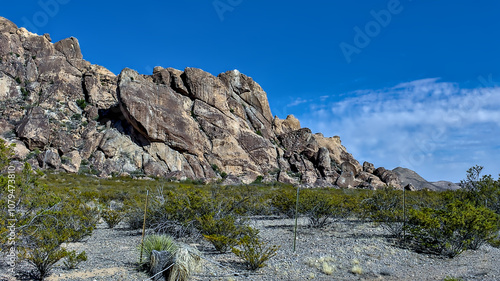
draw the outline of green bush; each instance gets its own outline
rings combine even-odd
[[[408,225],[413,245],[417,251],[420,251],[449,257],[453,257],[468,249],[476,249],[482,244],[495,238],[499,230],[499,216],[487,208],[481,207],[475,207],[473,204],[457,201],[448,204],[444,209],[436,209],[424,208],[420,210],[411,210]]]
[[[156,202],[151,204],[151,207],[148,213],[148,221],[156,232],[165,233],[175,237],[194,236],[198,236],[199,234],[196,227],[198,218],[213,211],[214,205],[211,201],[209,193],[205,190],[187,188],[181,185],[176,191],[166,191]]]
[[[283,215],[288,218],[294,218],[295,214],[296,198],[296,189],[290,188],[284,188],[275,193],[271,200],[271,205],[277,214]]]
[[[280,247],[275,245],[269,246],[264,242],[261,241],[258,236],[258,230],[252,229],[249,234],[246,235],[239,239],[238,244],[239,248],[233,247],[232,252],[239,257],[244,260],[250,270],[256,270],[265,266],[266,261],[275,256],[277,251]]]
[[[37,280],[43,280],[50,275],[50,271],[57,262],[62,259],[68,255],[68,253],[65,248],[60,247],[60,243],[48,242],[43,242],[43,243],[36,245],[32,248],[28,249],[24,248],[22,253],[22,257],[31,265],[36,269],[31,273],[31,277]]]
[[[10,159],[13,155],[13,149],[15,145],[13,144],[12,144],[9,146],[7,146],[6,142],[4,139],[0,138],[0,170],[2,170],[6,167],[8,166]]]
[[[319,190],[313,190],[307,189],[300,192],[299,203],[299,213],[306,216],[309,221],[309,226],[316,228],[322,227],[326,225],[329,218],[333,217],[337,210],[340,209],[340,202],[334,200],[339,197],[335,197],[330,194],[325,194]]]
[[[248,227],[244,226],[242,222],[233,215],[225,215],[214,218],[214,214],[207,214],[198,219],[199,229],[205,239],[211,243],[215,248],[215,249],[221,253],[225,253],[237,244],[237,239],[247,232]]]
[[[96,221],[95,210],[87,207],[76,192],[62,192],[58,194],[51,188],[39,182],[40,172],[34,172],[29,164],[25,163],[23,171],[15,175],[14,182],[7,182],[5,177],[0,176],[0,198],[8,198],[13,200],[14,210],[6,210],[8,204],[0,205],[0,239],[3,247],[8,242],[14,242],[22,258],[34,267],[33,278],[43,279],[49,275],[52,266],[67,255],[67,251],[61,247],[62,243],[81,240],[82,238],[91,234],[95,226]],[[16,219],[16,239],[12,241],[6,241],[9,230],[7,226],[7,219]],[[7,165],[10,155],[4,143],[0,141],[0,165]]]
[[[495,180],[489,175],[480,176],[483,168],[482,166],[474,166],[467,171],[467,175],[465,180],[461,181],[461,186],[464,188],[461,192],[461,200],[466,200],[471,202],[477,206],[482,206],[492,210],[496,213],[500,215],[500,175],[498,180]]]
[[[121,211],[110,209],[103,209],[101,212],[101,216],[102,218],[107,224],[109,228],[113,228],[120,223],[123,218],[123,214]]]
[[[402,240],[404,232],[404,216],[402,192],[391,188],[386,188],[386,189],[375,191],[372,196],[363,201],[363,208],[366,217],[370,218],[374,222],[380,225],[390,233],[394,237]]]
[[[262,175],[260,175],[254,180],[253,184],[261,184],[264,178]]]
[[[39,219],[35,219],[36,223],[32,226],[27,226],[31,231],[28,233],[24,233],[23,238],[25,239],[18,248],[20,249],[21,257],[34,267],[34,271],[31,273],[32,277],[38,280],[43,280],[50,275],[50,271],[57,262],[67,256],[68,253],[65,248],[61,247],[61,244],[69,240],[70,233],[64,233],[64,222],[60,221],[57,217],[53,217],[49,215]]]
[[[68,238],[67,242],[78,242],[91,235],[99,220],[99,212],[97,208],[86,205],[78,194],[71,194],[61,196],[57,196],[59,203],[52,210],[41,217],[50,216],[58,218],[62,223],[53,226],[54,231],[63,231],[68,234]]]
[[[67,252],[66,260],[63,263],[67,270],[68,269],[75,269],[81,263],[85,261],[87,261],[87,256],[84,250],[81,253],[77,254],[76,251],[69,251],[71,252]]]
[[[76,101],[77,105],[83,110],[87,107],[88,104],[87,103],[84,99],[80,99]]]

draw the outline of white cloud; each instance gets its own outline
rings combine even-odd
[[[316,132],[322,132],[326,135],[339,135],[347,149],[359,160],[372,162],[377,166],[391,168],[402,166],[413,169],[429,180],[438,180],[443,179],[457,181],[464,177],[466,169],[476,164],[484,165],[487,172],[497,176],[500,171],[500,165],[496,159],[500,152],[498,141],[500,134],[500,87],[488,87],[472,89],[462,89],[456,83],[440,82],[437,77],[398,84],[389,88],[373,90],[361,90],[335,96],[321,97],[315,100],[298,99],[292,105],[303,104],[304,111],[296,115],[304,127],[309,127]]]
[[[310,102],[310,100],[306,100],[299,97],[299,98],[296,99],[287,105],[287,107],[292,107],[305,103]]]

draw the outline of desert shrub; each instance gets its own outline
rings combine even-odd
[[[445,208],[437,209],[424,208],[420,210],[411,210],[408,225],[409,230],[411,234],[412,244],[417,251],[426,252],[449,257],[453,257],[468,249],[476,249],[482,244],[495,238],[499,230],[499,216],[487,208],[481,207],[476,207],[469,203],[457,201],[448,204]]]
[[[261,184],[264,178],[262,175],[260,175],[254,180],[253,184],[257,184],[255,185]]]
[[[295,216],[296,198],[296,189],[290,188],[284,188],[273,194],[270,202],[272,207],[276,213],[284,216],[288,218],[292,218]]]
[[[463,189],[459,194],[461,200],[467,200],[477,206],[483,206],[491,210],[500,215],[500,176],[498,180],[494,180],[490,175],[480,175],[483,168],[482,166],[474,166],[467,171],[466,179],[461,181],[461,185]]]
[[[43,244],[39,244],[28,250],[25,247],[22,251],[22,257],[31,265],[36,269],[31,273],[31,277],[37,280],[43,280],[50,275],[50,272],[53,267],[58,261],[67,256],[67,252],[65,248],[60,247],[60,243],[56,243],[52,242],[43,242]]]
[[[142,229],[144,221],[144,209],[139,206],[135,205],[131,206],[126,206],[127,211],[124,215],[124,219],[129,227],[129,228],[133,230]],[[150,220],[146,220],[146,227],[151,227],[151,222]],[[149,215],[152,212],[148,212]],[[150,216],[147,217],[150,218]]]
[[[107,224],[109,228],[113,228],[120,223],[123,218],[123,214],[122,212],[118,210],[108,209],[103,209],[101,212],[101,216],[102,218]]]
[[[316,190],[304,190],[300,193],[299,202],[299,212],[307,217],[309,221],[309,225],[314,228],[323,227],[327,222],[329,218],[333,215],[334,211],[334,204],[332,196],[322,194]]]
[[[84,99],[80,99],[76,101],[77,105],[83,110],[87,107],[88,104],[87,103]]]
[[[229,215],[217,216],[214,214],[206,214],[198,219],[199,229],[205,239],[211,243],[215,248],[215,249],[221,253],[225,253],[237,244],[237,239],[248,232],[248,227],[243,224],[241,220],[237,219],[234,215]]]
[[[261,241],[258,235],[258,230],[252,229],[248,234],[239,239],[238,244],[239,248],[233,247],[232,250],[233,253],[245,261],[249,269],[256,270],[265,266],[266,261],[275,256],[277,251],[280,247],[274,245],[270,246],[265,242]]]
[[[7,204],[1,206],[0,234],[2,245],[6,245],[7,231],[7,218],[16,220],[16,235],[15,240],[7,242],[14,242],[20,254],[20,258],[25,260],[34,267],[33,278],[42,279],[48,276],[53,265],[67,255],[67,251],[61,247],[62,243],[79,240],[91,234],[95,225],[94,211],[85,206],[76,192],[57,194],[53,189],[39,182],[40,172],[34,172],[29,164],[25,163],[24,169],[19,173],[15,174],[15,178],[9,184],[0,178],[0,197],[12,199],[13,210],[6,210]],[[4,144],[0,143],[0,150],[4,150]]]
[[[269,203],[268,197],[264,194],[268,187],[259,185],[224,186],[211,185],[209,187],[211,195],[211,200],[214,205],[214,210],[229,213],[233,213],[237,215],[268,215],[272,213]]]
[[[273,213],[269,198],[261,188],[263,187],[252,185],[246,185],[248,186],[235,187],[235,191],[239,192],[237,198],[234,198],[233,205],[233,212],[238,215],[246,216],[267,215],[272,215]]]
[[[489,244],[494,247],[496,248],[500,248],[500,237],[498,236],[494,238],[489,241]]]
[[[372,196],[363,201],[363,211],[365,212],[365,216],[367,217],[377,224],[381,225],[385,229],[394,237],[398,239],[403,239],[404,215],[403,207],[402,192],[391,188],[386,188],[386,189],[375,191]]]
[[[81,263],[85,261],[87,261],[87,256],[84,250],[80,253],[78,255],[76,251],[69,251],[68,253],[67,251],[66,259],[63,263],[67,270],[68,269],[75,269]]]
[[[34,278],[43,279],[48,276],[53,265],[63,258],[67,256],[68,252],[60,244],[72,241],[77,241],[83,237],[91,234],[93,228],[82,227],[80,220],[80,214],[78,208],[74,209],[68,208],[71,207],[61,200],[48,209],[44,209],[31,218],[29,222],[21,227],[21,240],[18,247],[22,253],[22,257],[35,267]]]
[[[362,192],[352,191],[348,194],[344,194],[347,191],[330,189],[323,190],[319,189],[302,189],[299,194],[299,215],[308,217],[310,227],[323,227],[330,219],[341,219],[351,215],[359,214],[360,210],[361,201],[365,198]],[[297,192],[295,188],[285,187],[279,189],[273,193],[270,200],[270,204],[276,213],[292,219],[295,215]]]
[[[97,224],[99,219],[99,212],[97,208],[88,206],[83,203],[80,199],[74,199],[69,198],[66,198],[61,209],[60,213],[61,219],[65,220],[64,232],[65,230],[70,234],[67,242],[78,242],[91,235]]]
[[[9,146],[7,146],[6,142],[4,139],[0,138],[0,171],[1,171],[6,167],[8,166],[10,159],[13,155],[13,152],[14,144],[12,144]]]
[[[197,223],[197,218],[213,211],[214,206],[207,191],[205,190],[185,188],[181,185],[177,191],[167,191],[161,198],[157,200],[156,207],[152,206],[150,218],[151,224],[155,231],[172,235],[175,237],[190,236],[198,236]]]
[[[40,215],[39,219],[35,217],[33,225],[27,225],[29,232],[23,233],[23,240],[19,246],[21,257],[34,267],[34,271],[31,272],[32,279],[43,280],[50,275],[50,272],[53,267],[58,261],[67,256],[68,253],[65,248],[61,247],[61,244],[69,240],[70,233],[64,233],[64,223],[56,216],[49,215],[45,216]],[[51,213],[50,209],[47,213]]]

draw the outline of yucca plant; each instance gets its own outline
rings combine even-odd
[[[157,280],[162,277],[166,280],[173,281],[187,281],[193,272],[197,270],[201,258],[201,254],[197,249],[187,245],[175,243],[172,237],[165,235],[149,235],[144,240],[143,253],[146,258],[142,263],[142,266],[147,267],[150,274],[155,278],[152,280]]]
[[[165,251],[174,254],[178,247],[172,237],[165,235],[152,234],[154,235],[149,235],[144,238],[143,244],[138,246],[138,251],[142,251],[141,256],[145,257],[145,259],[139,261],[140,265],[144,267],[149,267],[151,262],[150,258],[153,252],[156,251],[160,252]]]

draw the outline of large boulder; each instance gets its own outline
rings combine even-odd
[[[117,96],[116,91],[116,86],[118,78],[112,73],[108,70],[100,66],[92,65],[90,70],[84,74],[84,88],[87,94],[89,103],[95,106],[99,109],[107,109],[118,104]]]
[[[328,172],[332,170],[331,160],[330,153],[328,149],[324,147],[321,147],[318,152],[317,162],[318,162],[317,166],[323,177],[325,177]]]
[[[374,175],[378,176],[381,180],[389,186],[394,187],[392,188],[400,189],[402,188],[401,183],[397,175],[393,171],[389,170],[387,170],[383,167],[379,167],[374,171]]]
[[[66,154],[65,154],[61,157],[63,161],[61,168],[70,173],[78,173],[81,163],[82,159],[78,151],[72,151]]]
[[[273,121],[273,129],[276,135],[280,135],[288,133],[294,131],[298,130],[301,128],[300,121],[292,115],[288,115],[286,119],[284,120],[281,119],[276,116]]]
[[[190,94],[193,98],[198,99],[206,103],[211,106],[216,108],[223,112],[228,112],[229,108],[227,104],[227,96],[229,91],[227,87],[216,77],[200,69],[187,67],[184,72],[185,77],[186,85],[190,92]]]
[[[363,171],[368,173],[373,174],[375,170],[374,165],[375,164],[370,163],[365,161],[363,164]]]
[[[72,37],[66,39],[64,39],[54,44],[55,49],[62,53],[67,59],[82,59],[83,57],[80,47],[79,42],[76,38]]]
[[[38,155],[38,160],[42,168],[46,168],[59,169],[61,166],[61,159],[59,155],[57,150],[54,148],[49,148],[49,149],[45,151],[45,152]]]
[[[319,149],[318,143],[316,141],[310,129],[306,128],[304,128],[277,136],[283,146],[285,150],[285,157],[290,157],[294,153],[302,154],[307,157],[307,159],[311,160],[315,158]]]
[[[257,111],[259,121],[268,126],[270,125],[273,119],[267,97],[267,95],[261,87],[251,78],[241,73],[237,70],[231,70],[233,71],[228,71],[219,75],[219,77],[223,83],[227,86],[232,89],[232,91],[238,95],[249,105]]]
[[[341,140],[338,136],[330,137],[324,137],[324,135],[320,133],[312,135],[320,147],[325,147],[329,150],[331,159],[332,157],[332,162],[339,166],[344,162],[348,162],[355,166],[357,171],[361,171],[362,168],[358,161],[349,153],[348,153],[346,148],[341,144]]]
[[[32,150],[36,148],[41,148],[45,147],[48,143],[51,136],[51,131],[49,125],[49,121],[45,114],[44,110],[39,107],[34,107],[31,111],[23,120],[16,130],[18,136],[26,143],[28,148]]]
[[[357,172],[356,167],[352,164],[348,162],[343,162],[341,165],[341,174],[338,178],[336,184],[341,188],[356,188],[359,183],[360,182],[356,181]]]
[[[119,77],[119,86],[118,99],[122,113],[134,128],[138,132],[151,141],[164,142],[172,148],[179,151],[184,151],[202,157],[205,152],[210,150],[211,145],[208,139],[199,129],[199,125],[193,117],[191,113],[193,102],[187,97],[176,94],[170,87],[163,85],[157,85],[140,76],[137,72],[130,69],[124,69]],[[204,98],[209,99],[208,93],[204,93]]]

